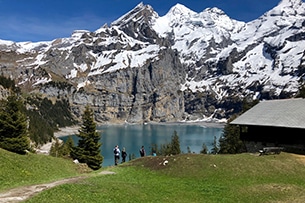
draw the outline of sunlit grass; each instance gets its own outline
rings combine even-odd
[[[60,179],[79,175],[76,165],[70,160],[66,160],[49,156],[43,155],[34,154],[20,155],[6,151],[7,150],[0,149],[0,191],[10,188],[26,185],[30,185],[47,182]]]
[[[43,192],[27,202],[74,202],[173,202],[177,203],[192,202],[266,202],[302,202],[305,197],[305,180],[302,179],[305,175],[305,166],[303,161],[291,154],[283,153],[279,155],[260,156],[249,154],[227,155],[211,155],[185,154],[177,156],[167,157],[146,157],[137,159],[115,167],[104,168],[101,170],[110,170],[116,173],[112,175],[99,175],[95,172],[95,176],[85,179],[78,183],[62,185],[52,189]],[[168,164],[164,166],[163,164],[164,160],[168,160]]]

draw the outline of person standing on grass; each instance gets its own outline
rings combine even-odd
[[[120,157],[120,150],[118,145],[116,145],[113,151],[114,153],[114,157],[115,165],[119,165],[118,164]]]
[[[139,151],[140,151],[140,156],[143,157],[144,157],[146,153],[145,150],[144,146],[143,145]]]
[[[126,160],[127,154],[125,147],[123,147],[121,155],[122,157],[122,162],[123,164]]]

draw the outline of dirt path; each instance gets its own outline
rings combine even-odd
[[[81,176],[77,177],[69,178],[49,183],[43,184],[34,185],[30,186],[26,186],[12,189],[0,194],[0,203],[17,203],[25,200],[35,195],[44,190],[49,189],[56,186],[67,183],[73,183],[86,178],[88,176]],[[103,171],[99,174],[114,174],[114,172],[108,171]]]

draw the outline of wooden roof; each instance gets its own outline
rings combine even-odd
[[[262,101],[235,119],[230,124],[242,125],[265,126],[281,127],[296,128],[300,128],[305,129],[305,99],[299,98],[294,99],[290,99],[274,100]]]

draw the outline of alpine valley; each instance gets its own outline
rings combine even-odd
[[[94,111],[96,121],[100,123],[123,123],[164,122],[206,120],[226,120],[232,115],[241,111],[243,101],[264,100],[291,98],[297,94],[304,83],[305,63],[305,4],[300,0],[281,0],[278,5],[257,19],[246,23],[232,19],[218,8],[207,8],[199,13],[195,12],[180,4],[175,5],[163,16],[159,16],[150,5],[139,4],[133,9],[109,25],[105,25],[95,31],[77,30],[69,37],[40,42],[18,42],[0,40],[0,74],[13,79],[18,86],[29,94],[40,95],[53,101],[64,99],[68,101],[71,113],[78,119],[88,103]]]

